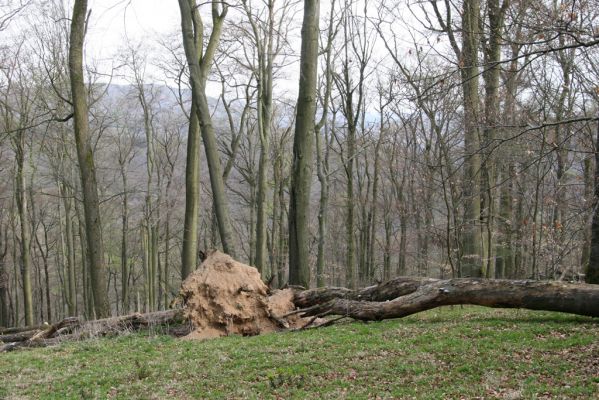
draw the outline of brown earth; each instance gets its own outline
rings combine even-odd
[[[185,315],[196,329],[185,338],[192,339],[202,339],[232,335],[250,336],[265,333],[297,328],[305,325],[307,321],[295,316],[283,318],[282,316],[294,310],[293,293],[290,289],[276,291],[271,294],[267,285],[263,282],[257,269],[239,262],[227,255],[218,251],[212,251],[197,269],[182,284],[180,295],[183,301]]]

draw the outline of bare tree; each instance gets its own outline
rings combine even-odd
[[[313,144],[315,122],[317,74],[318,68],[318,51],[320,0],[305,0],[301,44],[299,89],[293,151],[293,161],[289,213],[289,283],[310,287],[309,240],[310,190],[312,178]]]
[[[222,176],[219,154],[210,112],[206,96],[206,82],[220,38],[224,21],[228,11],[226,3],[216,0],[211,0],[211,8],[213,28],[205,50],[196,46],[203,41],[204,33],[203,22],[194,0],[179,0],[183,41],[184,47],[189,68],[192,87],[192,97],[195,101],[195,111],[198,117],[207,159],[216,214],[218,222],[221,241],[224,251],[234,257],[236,253],[229,214],[229,206],[226,198],[224,184]]]
[[[83,202],[85,218],[85,226],[91,283],[93,295],[95,315],[99,318],[108,317],[111,313],[107,289],[107,272],[104,257],[104,250],[101,221],[94,156],[90,138],[88,114],[87,91],[85,87],[83,68],[83,48],[88,14],[87,0],[75,0],[73,10],[69,47],[69,67],[73,110],[74,128],[83,195]]]

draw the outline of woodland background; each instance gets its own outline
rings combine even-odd
[[[500,0],[429,1],[337,0],[321,4],[318,72],[309,209],[308,260],[310,286],[363,286],[398,275],[584,280],[591,253],[591,219],[594,211],[599,87],[599,4],[594,0]],[[197,263],[183,260],[186,203],[186,169],[191,148],[199,158],[199,207],[193,219],[198,230],[196,246],[202,249],[224,248],[218,206],[227,205],[232,233],[225,250],[258,269],[276,287],[289,282],[289,200],[297,97],[287,89],[298,63],[303,2],[286,0],[238,0],[228,5],[215,0],[199,7],[194,26],[200,55],[214,43],[214,60],[200,66],[208,82],[205,92],[214,131],[224,197],[215,198],[203,142],[192,148],[187,137],[199,124],[193,111],[189,71],[180,32],[139,42],[123,41],[109,62],[86,57],[84,73],[89,111],[90,143],[95,164],[106,277],[104,284],[112,314],[165,309],[177,293],[181,280]],[[67,1],[0,1],[0,326],[40,323],[72,315],[96,317],[83,199],[74,132],[69,60],[72,4]],[[222,34],[216,44],[210,37],[219,23]]]

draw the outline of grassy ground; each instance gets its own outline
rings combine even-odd
[[[434,310],[401,320],[365,324],[353,322],[304,332],[265,335],[251,338],[233,337],[201,342],[182,341],[165,336],[141,334],[64,344],[53,348],[24,350],[0,355],[0,399],[39,399],[115,398],[122,399],[266,398],[346,398],[356,399],[379,398],[421,398],[425,399],[494,398],[510,399],[583,398],[599,399],[599,320],[552,313],[455,307]]]

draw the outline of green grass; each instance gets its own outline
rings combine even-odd
[[[120,399],[271,398],[323,399],[416,398],[430,399],[485,398],[515,399],[582,398],[599,398],[599,320],[553,313],[454,307],[434,310],[404,319],[365,324],[354,322],[301,332],[272,334],[248,338],[234,337],[199,342],[174,339],[170,337],[141,334],[63,344],[57,347],[25,350],[0,355],[0,399],[65,399],[116,398]]]

